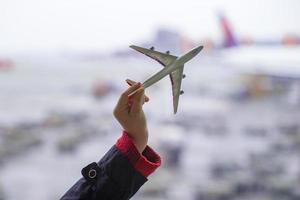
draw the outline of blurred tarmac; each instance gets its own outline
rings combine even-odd
[[[163,166],[155,172],[133,199],[148,200],[170,199],[205,200],[255,200],[282,199],[295,200],[300,199],[300,107],[282,100],[286,97],[268,96],[256,99],[248,97],[234,98],[231,91],[239,90],[238,82],[240,78],[235,71],[223,68],[208,59],[192,61],[185,70],[186,78],[183,82],[183,89],[187,92],[181,97],[177,116],[172,114],[172,105],[171,86],[167,78],[145,91],[151,100],[145,107],[150,134],[150,144],[162,155]],[[67,58],[43,58],[39,60],[20,57],[15,62],[15,69],[0,74],[0,199],[7,200],[29,199],[34,200],[41,199],[48,200],[57,199],[79,179],[81,169],[91,162],[99,160],[121,134],[120,127],[113,117],[112,111],[120,93],[127,87],[125,82],[126,78],[142,81],[161,67],[146,59],[110,57],[92,61],[77,61]],[[104,84],[105,90],[97,91],[96,97],[93,86]]]

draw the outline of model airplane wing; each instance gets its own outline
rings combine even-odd
[[[149,49],[144,48],[133,45],[132,45],[129,47],[139,52],[144,54],[149,57],[155,60],[164,66],[166,66],[173,62],[173,61],[177,59],[177,57],[175,56],[164,53],[163,53]]]
[[[172,86],[173,102],[174,114],[176,114],[178,107],[179,100],[179,96],[184,92],[182,91],[181,90],[181,83],[184,76],[183,74],[184,64],[196,56],[203,48],[203,46],[198,46],[182,56],[178,58],[175,56],[169,54],[169,52],[163,53],[156,51],[155,52],[153,46],[149,49],[144,48],[132,45],[130,47],[137,51],[138,51],[157,61],[165,67],[161,70],[146,80],[142,85],[145,89],[146,88],[157,82],[163,78],[168,75],[170,76]]]
[[[179,98],[180,94],[181,96],[181,84],[183,76],[183,70],[184,66],[183,66],[178,69],[170,74],[170,77],[172,85],[173,103],[174,114],[176,114],[178,108]]]

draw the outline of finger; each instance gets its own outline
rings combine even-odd
[[[126,82],[129,83],[127,84],[131,86],[135,84],[136,82],[130,79],[126,79]]]
[[[133,103],[131,108],[130,113],[138,113],[142,110],[142,106],[144,102],[144,88],[140,87],[142,88],[138,89],[138,90],[133,97]]]
[[[126,79],[127,84],[130,86],[134,85],[136,82],[130,79]],[[148,96],[145,95],[144,103],[145,102],[149,102],[149,100],[150,100]]]
[[[123,95],[127,96],[136,90],[141,86],[141,83],[139,82],[137,83],[132,84],[134,85],[130,85],[132,86],[128,88],[122,95],[125,94]]]
[[[128,104],[128,99],[129,101],[128,95],[140,87],[141,83],[137,83],[135,84],[130,87],[124,92],[122,94],[119,99],[118,103],[117,104],[117,109],[127,108]]]

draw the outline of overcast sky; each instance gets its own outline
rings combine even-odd
[[[0,0],[0,51],[26,51],[43,49],[66,50],[110,50],[117,47],[128,46],[129,44],[150,39],[155,30],[159,27],[167,27],[179,31],[195,40],[200,40],[209,37],[216,40],[221,36],[216,15],[220,10],[229,18],[236,33],[239,37],[248,36],[259,39],[266,38],[279,38],[288,33],[300,34],[300,0],[251,0],[247,1],[237,0],[185,0],[181,1],[171,0],[88,0]]]

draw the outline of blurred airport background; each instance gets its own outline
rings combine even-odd
[[[168,77],[145,91],[151,100],[145,107],[150,134],[149,144],[161,154],[163,163],[133,199],[146,200],[238,200],[300,200],[300,194],[300,5],[300,0],[290,0],[240,1],[236,0],[184,1],[153,1],[45,0],[0,0],[0,200],[49,200],[58,199],[81,177],[80,170],[91,162],[99,160],[121,134],[120,127],[113,117],[112,111],[120,93],[126,88],[125,78],[142,81],[162,68],[160,64],[129,48],[133,44],[179,55],[198,45],[204,45],[204,50],[185,66],[182,88],[185,92],[180,101],[178,113],[173,115],[171,87]]]

